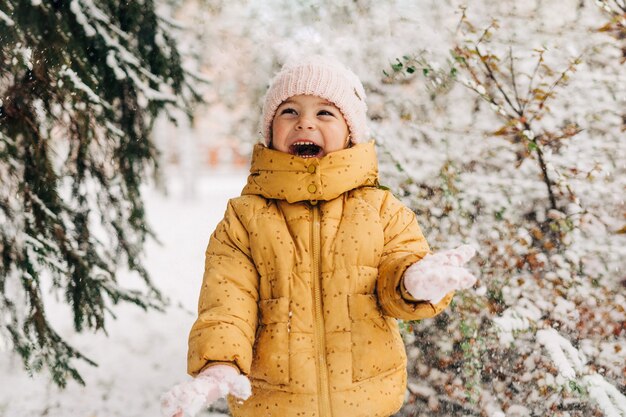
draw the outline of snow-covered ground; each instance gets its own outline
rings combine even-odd
[[[68,417],[143,417],[160,415],[158,399],[162,392],[174,384],[185,380],[187,335],[194,318],[204,264],[204,253],[210,234],[223,215],[228,199],[238,195],[243,187],[247,173],[244,171],[201,176],[195,184],[195,195],[193,199],[183,197],[183,184],[178,180],[168,181],[168,196],[149,188],[145,194],[148,219],[163,245],[151,241],[146,247],[146,265],[156,284],[171,300],[171,307],[164,313],[154,311],[146,312],[132,305],[119,305],[114,308],[117,320],[109,319],[107,325],[108,336],[101,334],[74,334],[68,308],[49,299],[49,317],[61,335],[88,357],[99,364],[97,368],[82,364],[79,369],[86,383],[85,388],[71,381],[63,392],[53,385],[46,374],[38,374],[31,378],[23,370],[20,359],[5,351],[0,357],[0,417],[28,417],[35,416]],[[202,417],[223,415],[203,413]]]

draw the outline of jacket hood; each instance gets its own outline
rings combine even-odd
[[[251,194],[260,195],[266,198],[285,200],[290,203],[302,201],[322,200],[326,201],[334,199],[347,191],[364,186],[378,186],[378,167],[374,141],[370,141],[328,154],[321,158],[304,158],[268,148],[262,144],[255,145],[252,157],[250,174],[241,195]]]

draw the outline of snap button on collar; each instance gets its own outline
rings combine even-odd
[[[310,193],[314,193],[318,190],[317,189],[316,185],[312,184],[310,184],[307,189]]]
[[[311,173],[311,174],[316,172],[316,167],[313,165],[309,165],[307,169],[308,172]]]

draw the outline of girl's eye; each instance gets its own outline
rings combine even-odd
[[[330,116],[334,116],[335,115],[331,112],[327,110],[322,110],[318,112],[318,115]]]
[[[292,108],[286,108],[282,110],[281,110],[280,114],[297,114],[297,112]]]

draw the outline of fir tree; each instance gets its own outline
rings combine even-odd
[[[112,306],[122,301],[133,303],[145,309],[164,307],[166,299],[152,283],[141,259],[144,241],[154,236],[146,221],[140,185],[157,171],[157,151],[150,137],[151,125],[159,112],[180,107],[190,116],[191,105],[200,99],[193,82],[199,79],[182,68],[180,54],[172,34],[175,24],[156,12],[153,1],[88,0],[26,1],[0,1],[0,289],[1,339],[20,355],[29,373],[48,368],[56,384],[64,387],[70,377],[84,384],[75,366],[78,359],[96,364],[67,343],[54,329],[47,316],[42,294],[49,289],[58,295],[72,308],[75,331],[105,331],[106,313],[112,314]],[[142,279],[140,285],[118,282],[120,268],[126,268]]]

